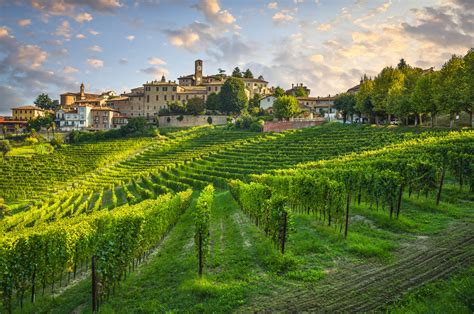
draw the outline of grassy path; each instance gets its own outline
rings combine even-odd
[[[327,277],[314,288],[295,290],[285,294],[280,294],[267,304],[262,304],[252,307],[252,311],[262,311],[266,312],[285,311],[362,312],[377,310],[382,306],[399,298],[405,293],[413,289],[440,278],[444,278],[457,270],[462,270],[474,264],[474,236],[472,232],[474,224],[470,223],[464,223],[449,231],[449,238],[442,234],[428,239],[422,238],[413,246],[405,248],[396,254],[396,262],[385,266],[363,265],[342,269],[336,274]]]

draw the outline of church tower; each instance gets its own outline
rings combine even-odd
[[[195,85],[201,85],[202,83],[202,71],[203,61],[201,60],[196,60],[195,63]]]
[[[85,99],[84,85],[85,84],[81,83],[80,88],[80,99],[83,100]]]

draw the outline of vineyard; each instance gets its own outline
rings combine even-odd
[[[3,307],[6,312],[63,312],[101,310],[135,312],[165,311],[306,310],[373,310],[393,301],[410,289],[474,264],[474,247],[472,233],[474,210],[474,131],[457,131],[337,125],[329,125],[277,133],[256,133],[223,129],[209,126],[167,132],[155,138],[126,139],[64,146],[48,155],[8,158],[1,165],[0,195],[13,212],[0,220],[0,230],[5,235],[0,242],[0,282]],[[348,284],[373,275],[381,284],[363,293],[373,294],[372,302],[356,294]],[[409,283],[398,289],[391,287],[396,268]],[[436,261],[439,272],[416,279],[416,273],[430,270]],[[444,243],[454,251],[436,251],[436,243]],[[448,228],[452,229],[452,238],[442,237]],[[387,296],[384,290],[394,288],[393,295]],[[416,256],[421,244],[426,252]],[[331,299],[323,290],[334,291]]]

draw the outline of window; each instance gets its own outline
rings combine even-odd
[[[209,93],[211,91],[211,87],[209,85],[208,89]]]
[[[218,87],[216,85],[215,90],[216,91],[218,91]]]
[[[173,91],[176,91],[176,87],[173,87]]]
[[[159,95],[156,95],[156,101],[160,100],[159,99]]]
[[[163,91],[167,91],[167,87],[163,87]]]
[[[147,103],[149,103],[150,99],[149,95],[147,95]]]
[[[167,98],[167,95],[164,95],[164,99],[166,102]]]
[[[173,94],[171,97],[172,102],[173,101],[175,100],[175,96]]]
[[[181,96],[179,94],[177,97],[178,100],[181,100]]]
[[[156,87],[156,91],[158,92],[159,91],[159,87]]]

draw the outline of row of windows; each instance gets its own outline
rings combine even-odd
[[[167,90],[168,92],[168,88],[169,87],[166,86],[162,87],[162,91],[166,92]],[[151,91],[151,87],[145,87],[145,91]],[[175,85],[173,88],[172,86],[172,91],[176,91],[177,89],[177,88]],[[159,87],[157,87],[154,89],[158,92],[159,91]]]

